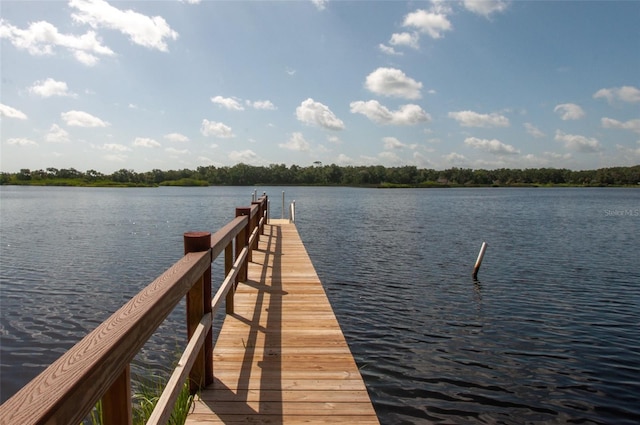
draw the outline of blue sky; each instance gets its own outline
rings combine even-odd
[[[226,165],[313,164],[415,166],[422,168],[518,168],[555,167],[583,169],[640,164],[640,1],[281,1],[105,1],[101,0],[35,1],[3,0],[0,4],[1,81],[0,104],[0,169],[5,172],[52,167],[111,172],[124,168],[138,172]]]

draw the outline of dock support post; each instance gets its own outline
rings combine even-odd
[[[225,248],[225,261],[224,259],[225,266],[225,277],[229,274],[233,266],[234,261],[233,252],[233,244],[231,241]],[[237,284],[236,280],[231,286],[226,296],[225,308],[226,314],[234,314],[234,297],[235,291]]]
[[[211,304],[212,292],[211,265],[210,265],[199,281],[195,283],[187,295],[187,328],[188,338],[192,337],[200,321],[206,314],[210,315],[212,311]],[[205,386],[213,383],[213,345],[212,330],[209,328],[203,347],[198,355],[190,374],[190,390],[193,395],[200,389]],[[184,253],[207,251],[211,248],[211,233],[207,232],[188,232],[184,234]]]
[[[103,405],[103,425],[131,425],[133,422],[132,415],[131,392],[130,365],[127,365],[123,371],[116,379],[109,389],[104,395],[102,399]]]
[[[246,225],[236,238],[236,259],[239,256],[243,248],[248,245],[251,229],[250,231],[251,221],[250,216],[251,212],[251,208],[247,207],[236,207],[236,217],[243,216],[247,216],[247,221]],[[248,262],[252,261],[251,249],[250,246],[247,256],[247,258],[238,274],[238,282],[246,282],[248,274]]]
[[[477,279],[477,275],[483,259],[486,250],[487,244],[486,242],[483,242],[479,253],[473,270],[473,279]]]

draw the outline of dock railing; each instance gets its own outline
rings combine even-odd
[[[57,424],[80,424],[90,413],[98,401],[102,399],[102,425],[124,425],[132,423],[132,400],[130,363],[146,342],[181,300],[186,295],[188,343],[163,392],[147,424],[164,424],[169,420],[175,402],[184,384],[188,380],[192,394],[213,382],[212,320],[217,310],[225,301],[227,314],[233,314],[233,295],[238,282],[246,281],[248,265],[268,217],[268,198],[264,195],[252,202],[250,207],[236,208],[236,217],[212,235],[207,232],[189,232],[184,234],[184,256],[13,396],[0,406],[0,425]],[[224,252],[225,277],[217,292],[212,296],[212,262]]]

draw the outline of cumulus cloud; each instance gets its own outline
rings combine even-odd
[[[419,49],[419,35],[414,32],[410,33],[406,32],[396,33],[392,34],[389,44],[393,46],[406,46],[415,49]]]
[[[121,144],[113,143],[107,143],[105,144],[104,144],[100,147],[98,147],[99,150],[103,150],[103,151],[119,153],[130,151],[133,150],[129,147]]]
[[[58,81],[48,77],[45,81],[37,80],[28,90],[33,94],[37,95],[41,97],[46,98],[54,96],[64,96],[75,97],[76,95],[69,92],[66,82]]]
[[[448,117],[456,120],[462,127],[482,127],[486,128],[493,127],[508,127],[510,123],[508,118],[502,115],[496,113],[486,114],[482,114],[469,110],[464,111],[449,112]]]
[[[203,119],[201,127],[201,133],[205,136],[213,136],[221,138],[231,138],[235,137],[230,127],[220,122],[210,121],[206,119]]]
[[[506,154],[511,155],[520,153],[520,151],[511,145],[505,144],[495,139],[490,140],[486,139],[481,139],[474,137],[470,137],[465,139],[464,143],[467,145],[477,149],[483,150],[493,154],[502,155]]]
[[[385,96],[398,97],[408,99],[416,99],[421,97],[422,84],[409,77],[402,71],[398,69],[381,67],[372,72],[366,77],[365,86],[371,92]]]
[[[69,133],[65,130],[57,125],[58,124],[53,124],[45,136],[45,141],[52,143],[69,143]]]
[[[404,19],[403,26],[414,28],[422,33],[428,34],[432,38],[437,39],[442,37],[444,32],[452,30],[452,25],[445,14],[434,11],[428,11],[421,9],[419,9],[414,12],[407,14]]]
[[[152,148],[156,148],[161,146],[161,144],[155,140],[150,138],[136,137],[133,143],[134,146],[141,147]]]
[[[466,158],[464,155],[456,153],[457,152],[451,152],[451,153],[441,156],[449,163],[458,163],[458,164],[466,162]]]
[[[593,96],[593,98],[604,98],[610,103],[616,100],[631,103],[635,103],[640,102],[640,89],[633,86],[621,86],[623,87],[605,88],[601,89],[596,92]]]
[[[273,103],[271,101],[267,100],[263,100],[251,101],[247,100],[246,102],[247,104],[255,109],[264,110],[275,110],[277,109]]]
[[[554,110],[560,116],[562,120],[577,120],[582,118],[585,114],[584,110],[580,106],[576,104],[570,103],[566,103],[564,104],[560,104],[555,107]]]
[[[42,21],[31,23],[27,29],[20,29],[8,23],[8,22],[0,18],[0,38],[7,38],[18,49],[26,50],[32,55],[53,55],[57,46],[65,48],[71,52],[78,61],[88,66],[94,66],[99,60],[96,55],[113,56],[114,52],[109,48],[103,45],[95,32],[89,31],[81,36],[65,34],[61,34],[55,26],[48,22]]]
[[[242,151],[234,151],[230,152],[228,156],[233,162],[240,163],[255,163],[258,158],[257,154],[251,150],[247,149]]]
[[[81,111],[72,110],[64,113],[61,113],[61,117],[65,122],[68,126],[89,127],[106,127],[110,125],[109,123],[102,120],[88,113]]]
[[[524,123],[524,126],[527,132],[531,135],[536,138],[540,138],[545,137],[545,134],[531,123]]]
[[[310,145],[304,138],[301,132],[295,132],[287,142],[278,145],[279,147],[295,151],[310,151]]]
[[[189,150],[187,149],[177,149],[173,147],[167,147],[169,148],[165,148],[165,152],[166,152],[173,155],[185,155],[189,153]]]
[[[381,51],[386,54],[390,55],[394,55],[401,56],[404,54],[401,52],[396,51],[394,48],[381,43],[378,47],[379,47],[380,51]]]
[[[601,149],[600,144],[598,140],[594,138],[588,138],[581,135],[577,135],[567,134],[557,129],[555,137],[555,140],[564,144],[567,149],[578,151],[578,152],[589,153],[599,152]]]
[[[296,109],[296,116],[299,121],[307,124],[320,126],[330,130],[343,130],[345,127],[343,121],[336,117],[332,111],[325,105],[319,102],[314,101],[311,97],[303,101]]]
[[[9,145],[22,146],[22,147],[29,146],[39,146],[37,145],[39,144],[34,141],[27,138],[9,138],[6,143]]]
[[[427,122],[431,120],[430,115],[423,110],[420,106],[413,104],[402,105],[397,111],[391,111],[374,99],[366,102],[362,101],[356,101],[350,103],[351,112],[364,115],[371,120],[379,124],[400,125],[414,125],[423,122]]]
[[[0,104],[0,116],[10,118],[25,120],[27,119],[27,115],[22,112],[19,110],[9,106],[8,105]]]
[[[504,12],[509,6],[509,1],[501,0],[464,0],[463,4],[466,9],[471,12],[486,17],[484,18],[489,18],[492,14]]]
[[[227,109],[232,110],[244,110],[244,108],[237,99],[231,98],[225,98],[221,96],[216,96],[211,98],[211,102]]]
[[[638,133],[640,133],[640,119],[634,119],[623,122],[609,118],[605,117],[601,119],[602,126],[605,128],[614,128],[628,130]]]
[[[311,0],[311,2],[315,5],[317,9],[321,11],[325,9],[327,4],[328,4],[328,0]]]
[[[147,48],[168,52],[167,39],[175,40],[179,37],[177,32],[173,30],[163,18],[159,16],[150,17],[132,10],[123,11],[102,0],[69,0],[69,6],[78,11],[72,14],[72,19],[77,22],[87,24],[96,29],[101,27],[116,30],[128,36],[132,42]]]
[[[394,137],[384,137],[382,140],[384,145],[384,149],[387,150],[402,149],[407,146],[396,138]]]
[[[172,142],[176,142],[183,143],[190,141],[188,137],[179,133],[170,133],[165,135],[164,134],[164,138]]]

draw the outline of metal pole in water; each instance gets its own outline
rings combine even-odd
[[[281,219],[284,219],[285,209],[285,193],[286,192],[282,191],[282,208]]]
[[[483,242],[479,253],[473,270],[473,279],[477,279],[477,275],[483,259],[486,250],[487,244],[486,242]]]

